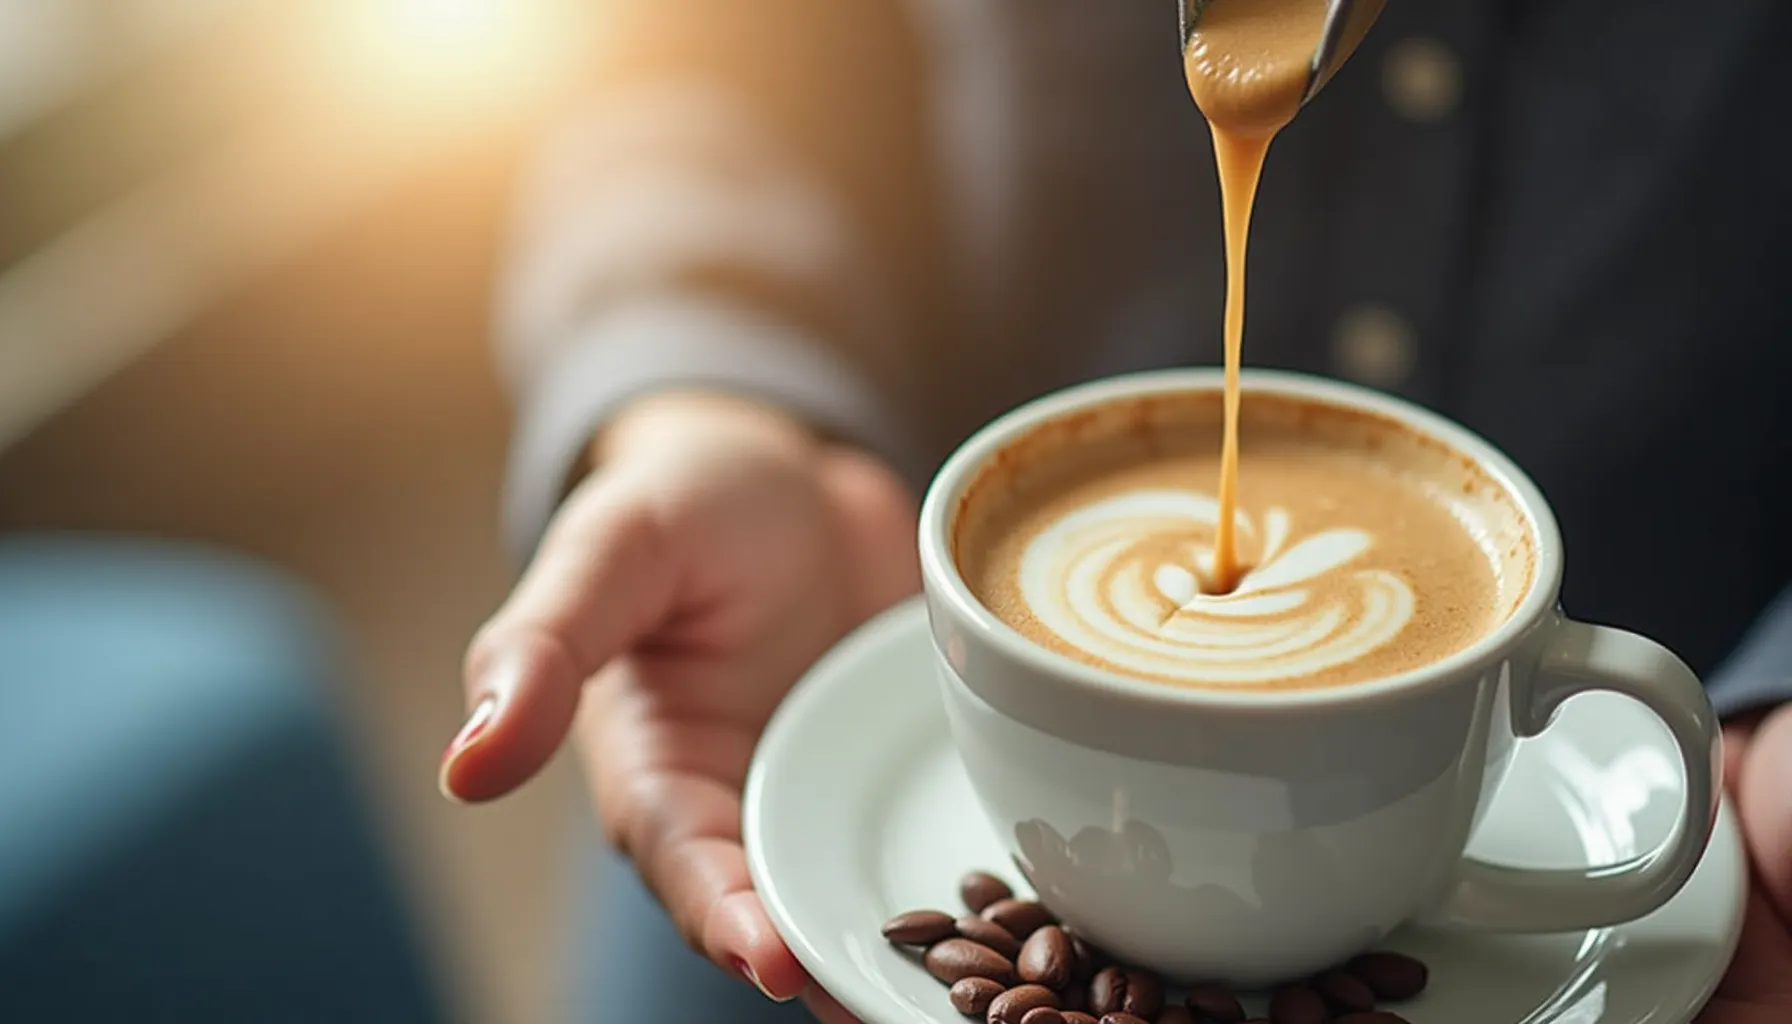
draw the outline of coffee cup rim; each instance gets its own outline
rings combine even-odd
[[[1222,389],[1225,375],[1219,368],[1175,369],[1131,373],[1073,386],[1024,403],[981,427],[946,459],[927,488],[919,516],[919,553],[931,606],[940,601],[978,638],[1004,657],[1052,678],[1122,699],[1160,705],[1240,709],[1311,708],[1353,704],[1445,685],[1509,652],[1515,641],[1553,613],[1562,575],[1563,554],[1559,526],[1539,487],[1507,454],[1471,430],[1407,400],[1342,381],[1291,371],[1252,369],[1241,372],[1243,395],[1264,394],[1382,416],[1464,455],[1513,498],[1532,537],[1533,568],[1522,598],[1501,623],[1461,650],[1429,664],[1381,678],[1309,689],[1235,688],[1167,685],[1091,665],[1039,645],[999,618],[978,600],[961,574],[952,550],[952,528],[963,491],[992,457],[1041,424],[1114,401],[1181,393],[1210,394]]]

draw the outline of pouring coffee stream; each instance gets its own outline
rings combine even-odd
[[[1236,536],[1240,385],[1245,302],[1246,254],[1251,213],[1264,161],[1272,140],[1326,84],[1357,47],[1385,6],[1385,0],[1178,0],[1188,88],[1211,128],[1222,194],[1227,271],[1227,292],[1224,329],[1226,378],[1222,464],[1218,496],[1220,508],[1211,561],[1202,575],[1201,591],[1208,594],[1228,594],[1237,588],[1247,568],[1239,560]]]

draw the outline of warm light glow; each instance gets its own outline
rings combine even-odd
[[[507,3],[503,0],[387,0],[383,3],[377,1],[368,5],[383,12],[384,27],[396,49],[405,51],[437,67],[471,61],[475,70],[498,59],[515,48],[519,16],[529,10],[528,3]]]
[[[347,66],[331,61],[350,74],[336,85],[354,90],[360,100],[384,105],[394,102],[408,108],[422,104],[432,112],[465,114],[507,112],[548,84],[566,67],[571,33],[564,17],[565,4],[547,0],[347,0],[337,30],[330,32],[337,56],[347,58]]]

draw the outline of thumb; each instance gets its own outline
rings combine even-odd
[[[1786,705],[1768,716],[1756,729],[1745,751],[1735,795],[1744,835],[1759,881],[1783,920],[1792,921],[1792,705]]]
[[[449,799],[468,802],[496,799],[530,779],[555,754],[570,729],[584,682],[665,618],[674,597],[672,554],[657,517],[623,478],[607,472],[589,479],[567,501],[509,599],[477,634],[466,655],[465,684],[469,716],[444,753],[439,775],[439,787]]]

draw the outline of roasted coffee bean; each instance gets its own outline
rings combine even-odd
[[[1423,962],[1404,955],[1390,952],[1375,952],[1358,956],[1349,962],[1346,970],[1368,986],[1377,999],[1396,1002],[1410,999],[1421,993],[1428,985],[1428,968]]]
[[[1303,986],[1291,985],[1278,989],[1272,996],[1269,1009],[1269,1017],[1272,1024],[1328,1024],[1331,1015],[1323,999],[1314,991]]]
[[[1062,1013],[1057,1009],[1048,1007],[1039,1007],[1027,1012],[1022,1019],[1022,1024],[1064,1024],[1065,1019]]]
[[[1148,1019],[1155,1018],[1164,1008],[1163,984],[1157,976],[1149,971],[1134,971],[1127,972],[1128,986],[1123,998],[1121,1010]]]
[[[1155,1017],[1163,1008],[1163,987],[1157,976],[1145,971],[1128,971],[1117,966],[1111,966],[1097,973],[1089,988],[1089,1007],[1094,1013],[1105,1014],[1123,1012],[1149,1019]]]
[[[1073,968],[1073,980],[1084,984],[1091,979],[1097,971],[1108,965],[1108,956],[1097,947],[1078,936],[1072,935],[1071,942],[1076,959]]]
[[[1243,1024],[1246,1018],[1245,1010],[1233,992],[1223,986],[1210,984],[1198,986],[1192,989],[1186,1000],[1187,1007],[1205,1024]]]
[[[1369,1011],[1349,1014],[1335,1020],[1333,1024],[1410,1024],[1407,1020],[1397,1014],[1386,1011]]]
[[[1150,1024],[1150,1022],[1130,1013],[1122,1012],[1114,1012],[1103,1015],[1098,1024]]]
[[[1067,1009],[1061,1012],[1066,1024],[1100,1024],[1097,1018],[1083,1011]]]
[[[1013,897],[1013,892],[1010,886],[999,878],[986,872],[974,871],[964,876],[960,883],[959,890],[963,902],[972,913],[979,913],[995,902]]]
[[[953,983],[949,991],[949,998],[955,1009],[966,1016],[983,1016],[995,998],[1005,991],[1005,986],[991,979],[979,977],[965,977]]]
[[[1054,925],[1047,925],[1034,932],[1024,943],[1016,963],[1018,976],[1024,981],[1040,984],[1053,989],[1060,989],[1070,982],[1075,955],[1068,937],[1062,929]]]
[[[1120,1012],[1127,982],[1126,973],[1121,967],[1111,966],[1100,970],[1091,981],[1088,991],[1088,1007],[1094,1014],[1105,1015]]]
[[[1192,1011],[1181,1005],[1172,1005],[1165,1008],[1157,1017],[1156,1024],[1206,1024],[1197,1021]]]
[[[1023,1024],[1028,1012],[1041,1007],[1058,1008],[1058,1000],[1056,994],[1044,986],[1028,984],[1009,989],[996,998],[989,1007],[987,1013],[987,1024]]]
[[[897,915],[883,926],[882,935],[892,943],[915,946],[926,946],[957,934],[952,917],[941,912],[929,910],[916,910]]]
[[[1002,926],[1018,939],[1023,941],[1038,929],[1054,922],[1054,918],[1050,911],[1038,902],[1008,898],[997,901],[981,911],[981,916]]]
[[[935,978],[949,985],[965,978],[986,978],[1006,985],[1013,979],[1014,971],[1012,962],[988,947],[962,938],[952,938],[934,945],[928,949],[923,959],[924,966]]]
[[[1010,960],[1018,959],[1023,944],[999,924],[977,916],[967,915],[956,920],[955,927],[960,936],[987,946]]]
[[[1344,970],[1331,970],[1320,976],[1311,985],[1336,1013],[1360,1013],[1375,1010],[1376,994],[1366,983]]]

